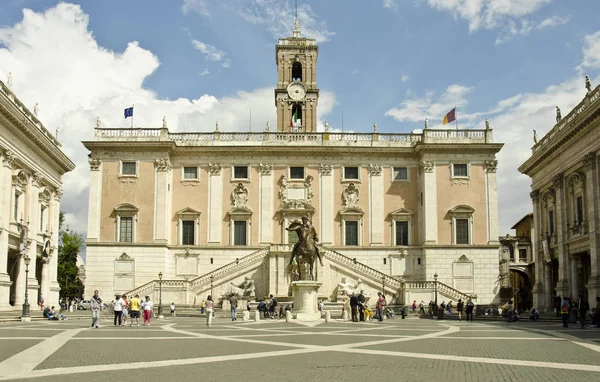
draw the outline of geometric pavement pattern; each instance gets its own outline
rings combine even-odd
[[[202,318],[165,318],[145,327],[113,327],[111,321],[103,318],[103,326],[97,329],[89,328],[90,321],[84,320],[0,324],[0,380],[71,381],[152,381],[156,380],[199,381],[264,381],[355,381],[408,379],[412,381],[600,381],[600,328],[579,329],[579,324],[564,330],[560,323],[439,321],[423,319],[400,319],[355,323],[342,320],[304,324],[282,320],[265,320],[258,322],[215,320],[209,329]]]

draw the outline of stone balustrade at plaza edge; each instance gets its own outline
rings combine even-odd
[[[341,146],[352,145],[352,147],[413,147],[419,144],[438,143],[493,143],[492,129],[476,130],[458,130],[454,129],[442,130],[425,129],[422,133],[364,133],[342,132],[297,133],[277,132],[171,132],[166,128],[96,128],[94,140],[116,142],[120,141],[135,142],[172,142],[179,146],[213,146],[237,144],[247,146],[261,146],[276,145],[280,143],[293,146],[295,142],[303,146]]]

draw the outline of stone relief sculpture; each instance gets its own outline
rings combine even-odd
[[[499,279],[501,288],[510,288],[510,248],[506,246],[502,246],[500,249],[499,260]]]
[[[238,208],[245,208],[247,207],[248,197],[248,191],[246,187],[241,183],[238,183],[237,187],[232,191],[231,198],[232,202],[232,206]]]
[[[310,175],[308,175],[305,180],[304,185],[304,186],[306,190],[305,196],[306,200],[310,203],[312,203],[313,194],[312,183],[312,182],[314,178]]]
[[[288,202],[287,201],[287,193],[288,181],[287,176],[283,175],[282,175],[279,182],[280,184],[279,198],[280,198],[282,203]]]
[[[382,170],[382,166],[378,164],[369,164],[369,169],[370,173],[372,176],[376,176],[381,175]]]
[[[561,120],[562,119],[561,112],[560,108],[557,105],[556,107],[556,121],[558,124]]]
[[[156,165],[158,171],[167,171],[171,169],[172,167],[169,159],[167,158],[160,158],[155,161]]]
[[[354,183],[350,183],[345,189],[343,192],[344,203],[344,207],[358,207],[359,195],[359,190],[355,185]]]
[[[239,297],[256,297],[255,287],[255,283],[250,277],[246,276],[244,280],[241,284],[237,285],[231,282],[231,289],[229,295],[235,295]]]

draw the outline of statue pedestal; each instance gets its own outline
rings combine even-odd
[[[300,321],[316,321],[321,318],[321,314],[318,310],[317,305],[318,304],[317,297],[318,290],[322,283],[315,281],[303,280],[301,281],[296,281],[292,282],[292,286],[294,305],[294,309],[296,312],[296,319]]]

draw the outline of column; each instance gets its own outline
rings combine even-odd
[[[423,195],[424,226],[425,233],[424,238],[425,244],[436,244],[438,240],[437,194],[436,175],[435,163],[429,160],[420,161],[423,177],[423,185],[422,189]]]
[[[46,303],[58,304],[59,298],[60,286],[57,279],[58,263],[58,251],[59,225],[60,204],[60,200],[63,194],[63,190],[61,188],[57,188],[54,192],[51,210],[54,212],[52,212],[51,229],[52,235],[50,239],[51,241],[51,247],[48,260],[48,275],[49,291],[47,295],[44,295]]]
[[[10,288],[11,284],[10,277],[7,272],[8,252],[8,245],[9,237],[8,230],[10,226],[10,213],[12,210],[10,205],[11,197],[13,192],[12,181],[12,167],[14,160],[14,156],[11,151],[7,150],[3,152],[2,165],[0,168],[0,211],[4,211],[0,216],[0,243],[0,310],[4,310],[9,309]]]
[[[555,210],[556,208],[556,225],[558,245],[559,277],[556,288],[558,294],[562,297],[569,297],[570,293],[569,282],[569,275],[568,270],[569,268],[568,255],[565,243],[566,236],[565,227],[566,226],[565,222],[567,218],[566,213],[563,211],[565,207],[564,177],[562,173],[557,175],[553,179],[553,184],[556,195]]]
[[[544,292],[546,307],[546,311],[552,311],[554,308],[554,300],[552,280],[552,264],[544,264],[545,275]]]
[[[325,245],[332,245],[334,237],[334,178],[332,172],[334,166],[327,164],[320,164],[319,188],[319,192],[320,232],[319,238],[321,243]]]
[[[170,192],[169,182],[172,166],[168,158],[162,158],[155,161],[156,167],[155,198],[154,223],[154,242],[163,243],[168,243],[168,236],[170,220],[169,208]]]
[[[100,159],[90,157],[88,160],[90,167],[90,178],[88,212],[88,221],[87,236],[86,240],[96,242],[100,241],[100,228],[101,206],[102,184],[102,163]]]
[[[599,188],[598,167],[596,154],[593,151],[584,156],[584,166],[586,178],[585,192],[586,196],[586,207],[589,243],[590,265],[590,275],[587,286],[588,292],[588,301],[591,307],[596,305],[596,297],[600,295],[600,232],[598,228],[599,221],[598,216],[600,213]]]
[[[384,182],[382,174],[382,167],[377,164],[369,164],[369,170],[370,174],[369,181],[369,215],[370,245],[383,245],[384,239],[384,204],[383,202],[385,194],[384,189]]]
[[[532,250],[532,257],[534,260],[535,283],[532,288],[533,298],[533,305],[542,311],[546,310],[546,300],[544,286],[545,281],[544,276],[545,259],[543,254],[541,240],[543,239],[541,226],[542,228],[541,219],[542,221],[541,203],[538,190],[534,190],[530,194],[532,200],[533,208],[534,220],[533,224],[534,228],[531,236]]]
[[[260,195],[259,222],[259,226],[260,244],[269,244],[273,242],[273,228],[274,192],[274,181],[272,172],[273,168],[273,164],[266,164],[260,163],[259,191]]]
[[[42,258],[42,269],[41,273],[40,292],[41,294],[48,303],[53,303],[52,300],[49,300],[50,294],[49,266],[50,258]]]
[[[30,305],[34,307],[37,303],[39,288],[39,284],[36,276],[38,236],[39,228],[40,212],[39,193],[42,179],[40,173],[36,171],[32,174],[28,196],[29,205],[28,212],[29,234],[29,239],[27,247],[27,253],[31,261],[29,266],[28,281],[28,300]]]
[[[488,226],[488,244],[499,244],[498,239],[498,212],[496,171],[498,160],[485,161],[486,177],[486,190]]]
[[[223,194],[222,185],[223,181],[222,176],[222,164],[209,163],[210,175],[209,174],[208,207],[208,244],[220,244],[222,240],[222,224],[223,218],[222,214],[223,200]]]
[[[570,296],[575,299],[576,299],[579,293],[579,279],[578,275],[577,264],[578,258],[574,256],[569,256],[570,270],[570,286],[571,288],[569,296]]]

